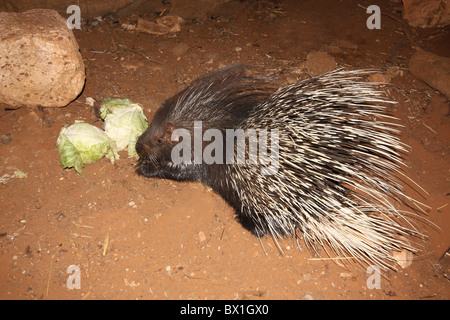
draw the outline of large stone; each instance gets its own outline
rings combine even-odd
[[[446,0],[403,0],[404,9],[403,12],[403,18],[407,20],[411,26],[424,28],[431,27],[440,27],[445,26],[450,24],[450,1]]]
[[[417,78],[425,82],[432,87],[438,90],[450,100],[450,58],[443,57],[432,53],[421,50],[419,50],[410,58],[409,66],[411,73]]]
[[[85,80],[85,69],[78,45],[72,31],[67,26],[66,21],[55,10],[39,9],[34,9],[23,13],[0,13],[0,102],[4,103],[11,107],[28,106],[37,106],[54,107],[65,106],[77,97],[83,88]]]

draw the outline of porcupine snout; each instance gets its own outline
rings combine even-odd
[[[136,150],[139,156],[139,160],[137,165],[136,170],[137,173],[146,177],[151,177],[156,175],[154,174],[157,170],[151,169],[155,167],[151,162],[149,159],[149,152],[144,144],[136,144]]]
[[[143,159],[148,157],[148,153],[149,151],[145,145],[139,138],[138,140],[135,147],[140,159]]]
[[[138,140],[136,144],[136,150],[139,156],[139,160],[137,166],[137,173],[144,176],[149,177],[153,177],[158,176],[158,164],[156,160],[155,153],[155,149],[152,145],[151,139],[146,135],[142,135]]]

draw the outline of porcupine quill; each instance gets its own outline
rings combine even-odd
[[[368,264],[376,264],[385,269],[396,269],[392,251],[408,250],[414,252],[418,250],[407,240],[411,236],[421,236],[408,217],[415,214],[396,209],[395,202],[420,209],[425,205],[405,194],[398,178],[421,188],[402,173],[402,155],[407,153],[407,146],[398,139],[399,128],[385,112],[385,104],[395,103],[386,99],[374,83],[362,81],[371,70],[342,71],[338,70],[275,90],[271,79],[250,76],[243,65],[233,65],[213,72],[195,81],[183,91],[166,101],[157,112],[148,129],[138,140],[136,148],[140,157],[137,171],[144,176],[164,178],[180,181],[199,181],[209,186],[226,200],[236,211],[241,223],[259,237],[270,233],[276,241],[283,237],[303,238],[306,245],[316,252],[319,245],[330,255],[329,249],[340,258],[349,257]],[[264,129],[269,132],[269,138],[278,135],[277,171],[272,174],[261,174],[262,162],[237,164],[231,163],[173,163],[170,152],[178,142],[176,129],[185,129],[194,136],[195,129],[194,122],[202,124],[202,134],[212,128],[220,130],[225,138],[227,129],[259,130]],[[248,136],[246,140],[249,144],[258,137]],[[209,144],[203,141],[202,150]]]

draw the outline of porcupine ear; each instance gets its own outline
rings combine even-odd
[[[168,122],[165,127],[164,134],[163,138],[165,142],[170,143],[171,143],[174,141],[179,141],[179,137],[176,133],[176,131],[174,136],[172,136],[173,133],[176,128],[174,124],[172,122]]]

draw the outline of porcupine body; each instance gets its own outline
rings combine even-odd
[[[234,65],[211,73],[195,81],[183,91],[166,101],[157,112],[148,129],[138,140],[136,148],[140,156],[138,172],[142,175],[184,181],[200,181],[209,186],[224,198],[235,209],[242,224],[258,236],[270,234],[276,239],[283,237],[302,237],[307,246],[315,250],[318,245],[332,251],[339,257],[350,257],[369,263],[375,263],[384,268],[393,268],[392,250],[415,250],[404,236],[416,233],[403,213],[396,209],[395,201],[415,203],[413,199],[405,195],[397,179],[402,164],[401,154],[405,152],[405,147],[396,136],[397,130],[385,114],[382,104],[387,102],[371,83],[361,81],[364,71],[336,71],[275,90],[271,80],[249,76],[242,65]],[[218,129],[225,134],[226,129],[265,129],[278,134],[277,170],[271,174],[261,174],[262,164],[192,163],[175,164],[171,158],[171,150],[178,142],[175,129],[185,129],[194,134],[194,121],[202,121],[202,131],[212,128]],[[203,150],[209,142],[203,142]]]

